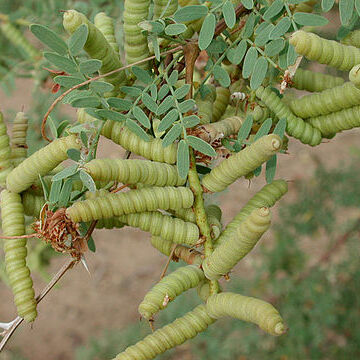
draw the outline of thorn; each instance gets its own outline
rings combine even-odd
[[[6,323],[1,323],[0,321],[0,328],[6,330],[4,331],[8,331],[13,325],[17,320],[18,319],[14,319],[13,321]],[[2,336],[3,333],[0,334]]]
[[[91,274],[89,270],[88,265],[84,256],[85,255],[81,255],[81,262],[90,276],[91,276]]]

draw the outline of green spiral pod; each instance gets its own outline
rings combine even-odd
[[[102,33],[117,55],[119,52],[119,48],[115,35],[114,23],[112,18],[108,16],[103,12],[102,12],[95,14],[94,20],[94,24]]]
[[[113,49],[100,30],[86,18],[86,16],[74,10],[69,10],[64,13],[63,20],[63,25],[66,31],[71,35],[83,24],[87,24],[89,33],[87,40],[84,46],[84,49],[91,58],[101,60],[102,64],[100,71],[101,75],[122,67],[122,64],[117,53]],[[126,83],[126,77],[125,70],[106,77],[105,80],[113,85],[114,89],[112,93],[107,95],[117,95],[119,87]]]
[[[11,156],[11,150],[9,142],[9,137],[7,134],[7,128],[3,120],[3,116],[1,112],[0,113],[0,186],[4,186],[6,182],[6,178],[13,168],[13,166],[10,158]]]
[[[262,164],[271,158],[275,153],[281,149],[282,142],[279,136],[274,134],[261,137],[252,144],[241,151],[224,160],[216,167],[212,169],[210,173],[204,176],[202,183],[205,188],[212,192],[218,192],[225,189],[239,178],[248,174],[253,171]]]
[[[360,86],[360,64],[358,64],[354,66],[349,73],[349,79],[359,90]]]
[[[223,292],[223,293],[211,295],[208,299],[206,305],[206,309],[211,317],[218,319],[222,317],[229,316],[244,321],[256,324],[264,331],[272,335],[278,336],[284,334],[286,331],[286,327],[282,318],[277,310],[269,303],[259,299],[229,292]]]
[[[303,120],[302,118],[295,116],[287,105],[269,88],[259,87],[256,91],[256,96],[264,102],[265,104],[279,119],[284,118],[287,120],[287,126],[286,130],[289,135],[301,141],[302,143],[307,144],[314,146],[318,145],[322,141],[321,133]]]
[[[188,290],[197,286],[201,281],[205,279],[205,276],[202,270],[196,265],[187,265],[189,266],[182,267],[176,270],[172,273],[166,276],[161,280],[149,291],[148,291],[143,300],[139,305],[138,310],[142,317],[149,319],[160,310],[164,309],[170,301],[172,301],[179,295]]]
[[[35,195],[28,191],[24,191],[21,196],[25,215],[30,216],[37,218],[39,218],[39,215],[41,210],[45,203],[45,199],[43,196],[39,196]]]
[[[198,286],[197,287],[197,293],[201,300],[205,302],[206,302],[210,295],[211,295],[210,282],[208,279],[203,280],[205,281],[200,282]]]
[[[324,137],[332,137],[333,135],[342,131],[351,129],[356,127],[360,127],[360,106],[354,106],[354,107],[329,114],[311,118],[307,120],[311,125],[319,129]]]
[[[205,305],[198,305],[194,310],[177,319],[173,322],[157,330],[153,333],[147,336],[136,344],[129,347],[123,352],[117,355],[113,360],[150,360],[170,349],[182,344],[187,340],[195,337],[199,333],[205,331],[215,320],[208,315]]]
[[[128,64],[130,64],[144,59],[150,56],[147,37],[142,34],[142,29],[137,25],[141,22],[147,19],[149,10],[150,2],[149,0],[125,0],[123,19],[124,19],[124,31],[126,59]],[[139,66],[145,68],[149,68],[149,63],[147,62]]]
[[[315,72],[308,70],[301,69],[297,69],[297,70],[292,80],[293,82],[293,87],[300,90],[306,90],[312,92],[320,92],[324,90],[329,89],[342,85],[344,82],[343,78],[321,73]]]
[[[292,34],[290,42],[295,48],[295,50],[298,54],[303,55],[308,59],[314,61],[334,67],[340,70],[348,71],[355,65],[360,63],[360,49],[356,48],[356,47],[344,45],[335,41],[324,39],[313,33],[303,31],[302,29]]]
[[[22,112],[18,112],[14,120],[12,129],[11,144],[11,156],[12,162],[15,167],[21,163],[27,156],[27,145],[26,140],[28,124],[28,117]]]
[[[266,232],[270,225],[271,216],[268,208],[260,208],[252,211],[238,227],[236,232],[226,241],[217,246],[211,255],[203,261],[203,269],[206,277],[211,280],[215,280],[230,272],[233,267],[252,250],[262,235]]]
[[[130,130],[124,124],[110,120],[106,120],[100,134],[110,139],[117,144],[122,146],[123,148],[148,159],[160,162],[164,162],[170,164],[176,164],[177,146],[175,143],[164,148],[162,145],[162,140],[153,138],[149,141],[144,141]],[[78,112],[78,116],[77,120],[82,123],[93,121],[96,120],[86,113],[84,109],[80,109]]]
[[[35,295],[29,269],[26,264],[27,249],[26,248],[26,239],[8,239],[4,240],[4,246],[6,270],[14,296],[14,300],[19,316],[23,318],[28,322],[34,321],[37,315]],[[25,234],[25,224],[24,211],[20,195],[4,189],[1,193],[1,206],[2,228],[4,236],[20,236]]]
[[[72,135],[57,139],[39,150],[26,159],[10,172],[6,181],[7,189],[13,192],[19,193],[25,190],[33,184],[37,180],[39,175],[43,176],[60,164],[60,163],[68,158],[67,151],[71,148],[80,149],[80,143],[75,135]]]
[[[196,98],[196,104],[198,108],[198,115],[200,119],[200,124],[207,124],[212,122],[212,116],[213,104],[216,98],[216,91],[214,86],[207,86],[210,87],[211,92],[210,90],[203,98],[199,92],[199,94]]]
[[[206,206],[205,210],[207,217],[208,223],[210,227],[212,235],[213,240],[215,240],[219,237],[222,230],[221,217],[222,219],[222,213],[221,209],[217,205],[213,204]]]
[[[158,186],[176,186],[183,185],[186,180],[179,177],[176,166],[171,165],[164,163],[154,162],[146,160],[128,159],[124,160],[120,159],[95,159],[84,166],[85,170],[91,175],[94,180],[99,180],[108,182],[114,180],[126,184],[135,184],[140,183]]]
[[[4,22],[0,21],[0,28],[2,32],[5,36],[12,44],[21,49],[24,54],[25,55],[33,60],[39,60],[42,56],[41,52],[36,49],[25,37],[16,27],[9,22]]]
[[[162,17],[163,18],[172,16],[178,8],[178,0],[154,0],[154,18],[158,18]]]
[[[252,109],[250,108],[247,109],[246,114],[246,115],[250,115],[253,117],[253,121],[260,124],[264,122],[266,119],[275,117],[266,106],[262,106],[258,104]]]
[[[242,117],[236,116],[232,116],[219,121],[214,123],[201,125],[199,128],[199,137],[205,141],[210,143],[217,139],[230,136],[230,135],[237,134],[244,121]]]
[[[174,251],[174,257],[180,259],[189,264],[201,265],[203,259],[201,253],[189,247],[182,245],[177,245]],[[158,250],[163,254],[167,256],[170,256],[174,243],[170,241],[164,239],[158,236],[151,236],[151,242],[152,246]]]
[[[303,118],[316,117],[314,116],[324,115],[357,105],[360,105],[360,90],[351,82],[347,82],[342,85],[313,94],[306,95],[298,99],[291,101],[290,106],[291,110],[297,115]]]
[[[129,191],[122,193],[111,193],[94,199],[90,199],[76,202],[66,210],[66,215],[74,222],[78,222],[82,221],[86,222],[99,219],[109,218],[126,214],[149,211],[154,211],[158,209],[169,210],[167,209],[187,208],[192,206],[194,200],[192,191],[188,188],[182,187],[150,187],[142,189]]]
[[[358,29],[351,32],[345,37],[341,40],[341,43],[347,45],[353,46],[359,48],[360,46],[360,29]]]
[[[288,185],[285,180],[279,179],[280,180],[275,180],[271,183],[266,185],[249,200],[246,205],[242,208],[240,212],[236,214],[234,218],[228,223],[226,227],[217,241],[217,244],[221,244],[229,240],[236,232],[239,226],[251,213],[254,209],[265,207],[269,208],[274,206],[276,202],[280,200],[288,191]]]
[[[212,122],[217,122],[222,116],[225,112],[230,100],[230,90],[219,86],[220,87],[216,87],[216,98],[212,108]]]
[[[152,235],[159,236],[165,240],[180,244],[195,245],[199,239],[199,229],[195,224],[181,220],[182,219],[173,218],[167,215],[164,215],[159,212],[143,212],[141,213],[136,213],[125,215],[119,217],[120,221],[129,225],[151,233]]]
[[[175,216],[188,222],[196,223],[196,217],[193,208],[189,208],[187,209],[177,209],[173,212],[175,215]]]

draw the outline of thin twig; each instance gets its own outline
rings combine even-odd
[[[41,292],[36,298],[36,302],[39,303],[49,292],[57,283],[69,269],[71,269],[76,262],[75,260],[71,259],[61,267],[61,268],[55,275],[49,283],[45,287]],[[0,352],[3,350],[6,344],[19,325],[23,322],[24,319],[20,317],[17,317],[14,321],[13,325],[6,331],[2,340],[0,343]]]
[[[58,103],[67,95],[74,90],[79,88],[92,82],[108,76],[124,70],[129,68],[143,63],[156,58],[155,55],[122,67],[114,70],[105,74],[102,74],[76,85],[66,91],[55,100],[51,105],[45,115],[42,121],[41,128],[41,133],[43,138],[51,143],[51,140],[47,137],[45,128],[47,119],[50,114]],[[174,48],[166,51],[159,55],[164,55],[176,52],[182,49],[182,46],[178,46]]]
[[[168,258],[167,263],[166,263],[164,268],[160,276],[160,280],[164,277],[167,271],[169,265],[172,259],[176,248],[177,248],[177,244],[173,244],[171,251]]]

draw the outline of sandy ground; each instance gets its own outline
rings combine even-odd
[[[159,254],[150,246],[148,234],[134,229],[126,228],[116,231],[96,231],[95,238],[97,249],[96,254],[88,254],[87,259],[91,272],[91,277],[81,265],[68,272],[62,280],[60,287],[52,291],[39,306],[39,316],[32,328],[28,325],[23,324],[7,345],[7,350],[18,349],[30,360],[71,360],[75,348],[82,344],[91,336],[100,335],[105,329],[122,328],[138,319],[137,307],[146,291],[158,277],[166,261],[165,257]],[[310,177],[316,166],[313,156],[316,154],[327,166],[336,166],[340,163],[344,163],[348,157],[350,147],[359,145],[359,131],[352,131],[337,136],[330,142],[322,144],[315,149],[305,146],[294,140],[289,147],[289,155],[281,155],[279,170],[277,177],[292,180]],[[262,175],[250,184],[245,180],[241,180],[231,186],[230,190],[215,198],[222,206],[224,223],[228,222],[248,199],[265,183]],[[4,284],[0,282],[0,321],[10,321],[16,316],[10,291]],[[99,157],[109,156],[116,157],[123,152],[108,141],[103,141],[100,147]],[[0,93],[2,110],[18,108],[19,98],[8,98]],[[21,100],[27,109],[30,87],[22,82]],[[66,261],[62,256],[53,260],[49,272],[55,272]],[[35,275],[35,288],[38,292],[44,285],[43,281]],[[251,268],[251,261],[242,261],[242,269]],[[290,189],[287,198],[293,197],[293,190],[290,182]],[[269,234],[264,241],[271,241]],[[5,355],[0,355],[0,359],[5,359]]]

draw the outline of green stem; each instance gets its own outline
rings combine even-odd
[[[211,255],[213,251],[213,245],[211,236],[211,232],[207,217],[205,210],[203,198],[203,191],[198,174],[196,168],[196,162],[194,154],[192,148],[190,148],[190,167],[188,177],[189,184],[191,189],[194,194],[194,205],[193,205],[196,218],[196,222],[202,236],[204,240],[204,250],[205,258]],[[219,285],[217,280],[210,282],[210,293],[214,294],[218,293],[219,289]]]

